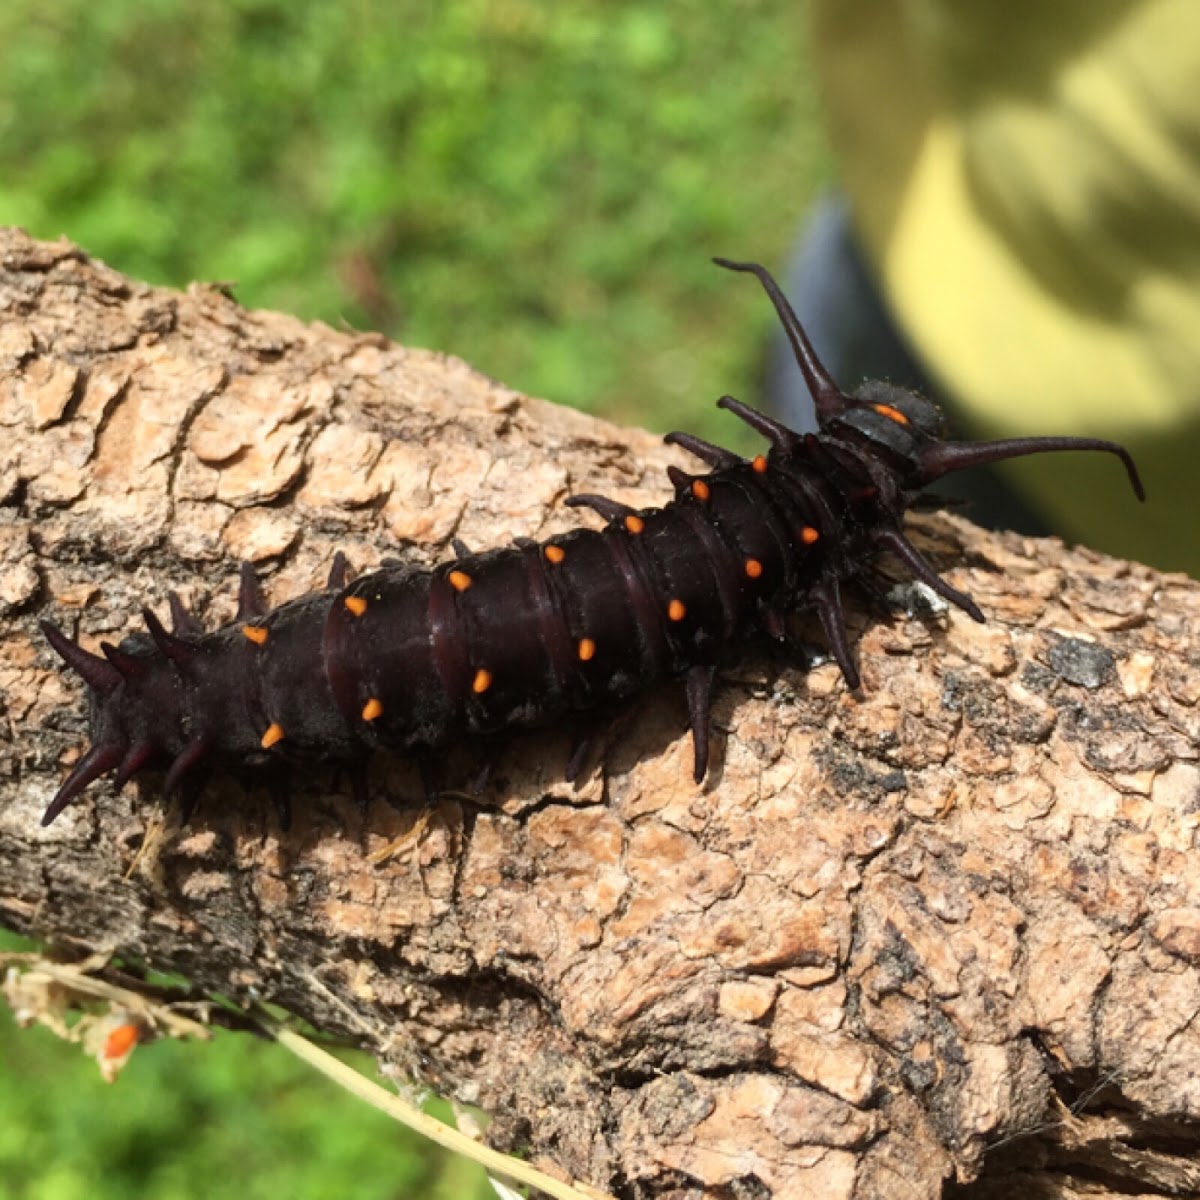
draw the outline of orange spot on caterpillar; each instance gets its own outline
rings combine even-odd
[[[677,623],[685,618],[687,610],[682,601],[677,598],[672,598],[668,607],[668,615],[670,620]]]
[[[634,515],[625,516],[624,524],[629,533],[636,535],[643,532],[645,525],[644,521],[640,516]]]
[[[757,579],[761,577],[763,573],[763,564],[758,560],[751,558],[746,560],[744,566],[746,575],[752,579]]]
[[[109,1060],[124,1058],[132,1051],[139,1041],[140,1034],[138,1026],[130,1021],[119,1025],[112,1029],[106,1036],[101,1053],[101,1058]]]
[[[708,484],[703,480],[695,480],[692,484],[691,489],[695,498],[703,502],[708,501],[711,495],[711,490]]]
[[[811,545],[818,541],[820,537],[819,531],[813,527],[809,526],[804,526],[799,532],[799,536],[802,543],[806,545]]]
[[[752,467],[754,471],[760,474],[766,473],[768,466],[768,462],[766,457],[762,455],[757,455],[752,462]]]
[[[369,722],[377,719],[383,714],[383,705],[379,699],[372,697],[367,701],[362,710],[362,719]]]
[[[898,409],[890,405],[877,403],[870,406],[879,414],[901,425],[909,425],[909,420],[905,414]]]
[[[460,593],[469,589],[473,583],[472,577],[461,571],[453,570],[448,574],[448,579],[453,588]]]
[[[269,749],[285,738],[285,733],[283,727],[277,723],[272,723],[263,735],[261,739],[260,744],[263,749]]]
[[[347,610],[355,617],[361,617],[365,612],[368,606],[366,599],[359,596],[349,596],[344,599],[344,604]]]
[[[578,656],[580,660],[585,662],[589,661],[594,657],[596,649],[596,644],[591,638],[582,638],[578,644]]]
[[[565,552],[559,545],[550,544],[545,546],[544,551],[544,555],[549,562],[555,565],[560,564],[565,558]]]
[[[472,689],[474,693],[478,695],[487,691],[492,684],[493,678],[490,672],[485,669],[481,669],[477,671],[472,683]]]
[[[259,646],[263,645],[267,642],[269,634],[265,627],[250,625],[243,625],[242,632],[247,639]]]

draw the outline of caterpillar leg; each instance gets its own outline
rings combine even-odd
[[[577,726],[573,732],[567,763],[564,773],[564,780],[573,785],[577,783],[591,757],[598,739],[598,734],[594,726]]]
[[[823,577],[813,594],[818,614],[829,648],[843,675],[849,688],[855,691],[860,685],[860,676],[852,656],[845,626],[844,610],[841,598],[839,581],[836,575],[831,574]]]
[[[943,580],[928,562],[898,528],[884,526],[875,532],[874,539],[881,547],[892,552],[911,570],[914,576],[948,601],[963,610],[974,620],[980,623],[985,621],[984,615],[970,596],[954,588]]]
[[[711,699],[716,667],[708,665],[698,665],[689,669],[685,679],[685,687],[694,751],[694,781],[698,784],[703,781],[708,768]]]

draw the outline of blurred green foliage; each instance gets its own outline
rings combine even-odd
[[[740,288],[707,261],[715,253],[777,261],[827,166],[818,139],[804,50],[804,7],[791,0],[624,0],[568,5],[539,0],[450,0],[445,3],[289,0],[8,0],[0,14],[0,219],[46,237],[63,233],[132,276],[179,286],[195,278],[236,282],[242,302],[387,332],[408,343],[448,350],[523,391],[656,427],[706,411],[722,390],[752,391],[769,310],[747,284]]]
[[[116,1084],[105,1084],[94,1061],[42,1028],[18,1031],[7,1008],[0,1004],[0,1194],[8,1200],[195,1200],[277,1200],[323,1200],[333,1196],[451,1200],[494,1197],[478,1166],[435,1152],[382,1114],[348,1097],[278,1048],[242,1035],[217,1033],[212,1044],[163,1042],[136,1049]],[[372,1071],[366,1056],[357,1056],[359,1069]],[[0,933],[0,949],[14,943]]]
[[[715,253],[779,263],[803,211],[830,170],[817,128],[805,48],[805,5],[794,0],[445,0],[441,3],[293,0],[7,0],[0,8],[0,220],[44,237],[66,236],[130,276],[179,287],[196,278],[235,282],[242,302],[388,333],[404,342],[449,351],[520,390],[659,429],[678,425],[731,442],[737,424],[711,407],[722,391],[754,397],[770,312],[755,289],[709,265]],[[15,1198],[408,1197],[451,1200],[489,1194],[475,1169],[436,1154],[271,1048],[228,1036],[207,1047],[161,1044],[138,1051],[118,1083],[108,1088],[81,1052],[38,1032],[19,1033],[0,1010],[0,1193]]]

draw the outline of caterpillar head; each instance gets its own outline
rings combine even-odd
[[[716,258],[717,265],[755,274],[773,303],[815,405],[819,427],[823,433],[851,438],[886,460],[906,489],[917,490],[948,474],[976,466],[1039,453],[1079,450],[1106,452],[1120,458],[1139,501],[1146,495],[1131,455],[1122,445],[1102,439],[1069,436],[1012,438],[972,443],[944,439],[942,414],[937,405],[914,391],[882,381],[867,381],[852,395],[846,395],[821,363],[790,304],[769,272],[762,265]],[[756,427],[783,449],[798,439],[797,433],[764,417]]]

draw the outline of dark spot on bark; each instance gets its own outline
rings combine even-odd
[[[1048,666],[1061,678],[1070,683],[1092,689],[1097,688],[1111,681],[1115,675],[1115,659],[1113,654],[1103,647],[1076,638],[1058,638],[1050,646],[1045,656]]]
[[[1052,693],[1057,683],[1058,679],[1054,672],[1035,662],[1028,662],[1021,672],[1020,680],[1023,686],[1030,692],[1044,696]]]

